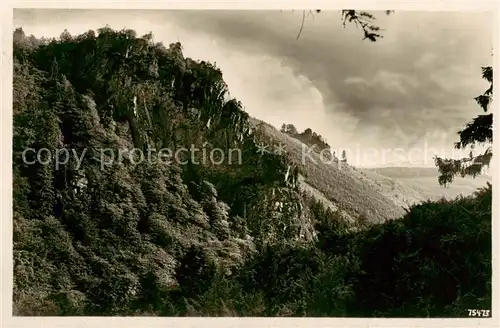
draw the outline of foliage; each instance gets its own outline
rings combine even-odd
[[[493,141],[493,113],[488,114],[479,115],[466,125],[463,129],[458,132],[459,137],[459,141],[455,143],[455,149],[466,149],[469,145],[471,149],[469,157],[458,159],[445,159],[435,156],[435,163],[438,168],[440,173],[439,180],[440,185],[447,185],[453,182],[454,176],[471,176],[475,177],[481,173],[483,168],[490,165],[491,159],[493,154],[491,145]],[[488,89],[481,95],[474,98],[484,112],[488,112],[489,106],[493,99],[493,71],[492,67],[482,67],[482,78],[486,80],[490,85]],[[474,155],[472,150],[477,145],[491,144],[482,154]]]
[[[347,159],[346,152],[344,149],[342,152],[342,160],[343,162],[347,162]]]
[[[281,127],[280,131],[289,135],[301,141],[307,145],[312,146],[317,146],[319,151],[325,149],[329,149],[330,147],[326,141],[324,140],[322,136],[313,131],[309,128],[305,129],[303,132],[299,133],[293,124],[287,124],[283,123]]]
[[[356,245],[361,261],[361,271],[352,278],[356,281],[355,288],[357,305],[364,315],[442,317],[447,316],[466,316],[466,308],[491,308],[491,215],[492,191],[490,185],[476,193],[476,197],[460,198],[454,201],[428,202],[412,207],[404,219],[391,221],[379,226],[375,226],[356,237],[360,242]]]
[[[268,209],[257,210],[271,188],[285,187],[283,179],[288,164],[279,156],[259,154],[248,124],[248,117],[239,102],[226,96],[227,89],[219,69],[207,62],[197,62],[183,57],[180,44],[173,44],[167,49],[149,36],[137,37],[132,30],[114,31],[106,27],[73,37],[65,31],[59,39],[35,42],[20,30],[15,30],[14,57],[14,129],[13,152],[14,192],[14,254],[16,271],[14,303],[19,313],[62,313],[125,314],[135,310],[139,301],[163,293],[182,281],[182,293],[191,296],[199,291],[200,286],[186,284],[197,271],[197,265],[207,262],[206,279],[210,280],[212,267],[225,272],[242,263],[255,246],[252,239],[270,241],[269,231],[261,231],[253,222],[261,222]],[[131,154],[141,149],[146,155],[150,149],[190,147],[204,148],[241,149],[245,164],[224,162],[219,165],[204,162],[194,165],[204,155],[199,153],[186,164],[154,157],[140,161]],[[55,165],[55,153],[67,149],[68,160]],[[44,148],[51,152],[40,157],[48,164],[37,163],[35,154]],[[25,276],[25,269],[37,268],[37,278]],[[188,255],[202,246],[210,254]],[[53,302],[53,307],[37,308],[45,302]],[[241,207],[251,209],[242,217]],[[239,193],[243,185],[248,192]]]
[[[373,14],[365,11],[361,11],[352,9],[341,10],[341,18],[343,22],[343,27],[345,28],[347,23],[352,23],[358,28],[362,29],[364,35],[363,40],[367,39],[374,42],[383,37],[379,32],[381,32],[381,28],[373,23],[376,19]],[[301,24],[300,29],[296,38],[299,39],[303,29],[306,16],[306,10],[303,10],[302,15],[302,20]],[[317,14],[321,12],[321,9],[317,9],[313,11],[309,9],[307,16]],[[388,15],[394,12],[393,10],[387,10],[384,12]]]
[[[293,124],[287,124],[283,123],[283,124],[280,131],[284,133],[288,133],[289,134],[294,135],[298,134],[298,130],[296,128]]]

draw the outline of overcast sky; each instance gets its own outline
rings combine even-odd
[[[14,27],[22,27],[26,33],[38,36],[58,36],[66,28],[72,35],[108,25],[115,29],[130,28],[142,34],[152,31],[156,40],[167,45],[178,40],[183,44],[185,56],[215,62],[221,69],[232,96],[241,100],[250,115],[279,127],[283,122],[292,123],[300,130],[310,127],[323,136],[333,148],[348,148],[353,154],[358,150],[364,155],[369,147],[380,154],[356,158],[357,165],[380,165],[405,159],[391,155],[398,148],[406,150],[406,159],[422,165],[432,165],[432,148],[448,156],[457,137],[456,131],[482,111],[472,99],[488,87],[481,78],[481,66],[492,65],[493,16],[489,13],[455,12],[397,12],[389,16],[376,11],[377,23],[383,30],[384,38],[374,43],[362,39],[362,32],[353,26],[343,29],[339,11],[322,12],[307,18],[300,38],[296,40],[302,17],[301,11],[179,11],[39,10],[15,10]],[[425,151],[426,144],[429,150],[425,156],[409,151],[414,147]],[[381,156],[382,149],[388,149],[384,160]]]

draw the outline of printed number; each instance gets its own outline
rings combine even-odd
[[[490,310],[471,309],[468,309],[468,313],[470,317],[490,317]]]

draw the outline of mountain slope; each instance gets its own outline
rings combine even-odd
[[[157,294],[171,289],[180,299],[204,291],[203,281],[217,274],[230,275],[256,248],[285,241],[290,244],[314,243],[315,239],[314,225],[299,192],[283,183],[287,162],[283,156],[259,153],[249,128],[248,117],[237,100],[228,98],[221,71],[209,63],[184,58],[180,43],[167,47],[152,41],[151,34],[138,38],[132,30],[115,31],[104,28],[75,37],[64,34],[57,40],[40,40],[26,37],[21,29],[14,32],[14,128],[13,151],[14,193],[14,312],[22,314],[122,314],[148,304],[153,289]],[[214,157],[207,161],[202,151],[159,157],[160,150],[176,151],[193,147],[214,154],[213,150],[240,150],[245,163],[235,163]],[[37,161],[36,154],[46,148],[53,154],[64,152],[77,155],[55,165],[53,155],[45,162]]]
[[[411,202],[400,201],[383,193],[376,183],[366,177],[358,170],[345,163],[339,163],[338,159],[331,160],[314,151],[310,152],[309,147],[299,140],[279,131],[274,127],[268,124],[252,118],[250,122],[254,128],[264,135],[263,140],[270,145],[282,145],[286,149],[286,153],[291,162],[299,168],[299,172],[303,172],[305,183],[316,190],[334,204],[332,206],[340,208],[345,214],[355,217],[362,215],[368,217],[374,222],[378,222],[399,217],[405,213],[403,206],[409,206]],[[415,200],[424,200],[415,196]]]
[[[371,222],[380,222],[399,217],[405,213],[403,209],[428,200],[453,199],[460,195],[467,196],[486,186],[486,182],[491,182],[491,177],[481,175],[475,178],[456,178],[452,185],[445,187],[439,185],[437,168],[417,167],[385,167],[368,169],[362,168],[357,168],[327,156],[329,152],[322,151],[322,147],[304,143],[300,139],[279,131],[275,127],[252,117],[249,122],[263,135],[264,144],[269,144],[268,150],[280,149],[280,144],[292,162],[299,167],[300,175],[301,189],[313,195],[328,207],[340,211],[341,216],[352,222],[355,221],[354,217],[365,216],[370,218]],[[314,146],[314,151],[308,151]]]

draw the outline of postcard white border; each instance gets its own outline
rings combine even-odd
[[[273,1],[269,0],[239,1],[179,1],[6,1],[1,3],[1,29],[0,64],[1,68],[0,97],[2,104],[0,115],[1,150],[0,155],[1,181],[0,185],[1,203],[1,252],[2,260],[1,277],[2,281],[1,290],[2,295],[0,313],[3,327],[173,327],[299,327],[404,327],[499,327],[499,282],[498,255],[500,243],[498,233],[499,206],[500,198],[497,194],[499,162],[497,154],[492,160],[493,192],[493,291],[492,318],[482,319],[401,319],[339,318],[176,318],[126,317],[12,317],[12,168],[11,163],[12,153],[12,55],[13,8],[58,8],[91,9],[271,9],[308,9],[312,8],[331,9],[353,8],[367,10],[384,10],[388,9],[401,10],[436,11],[493,11],[495,15],[495,26],[494,53],[499,47],[499,1],[445,1],[441,0],[413,1],[320,1]],[[500,144],[498,140],[498,122],[494,119],[494,153],[500,154]],[[494,55],[494,82],[496,86],[500,85],[498,70],[498,56]],[[493,102],[491,111],[499,114],[498,102]]]

